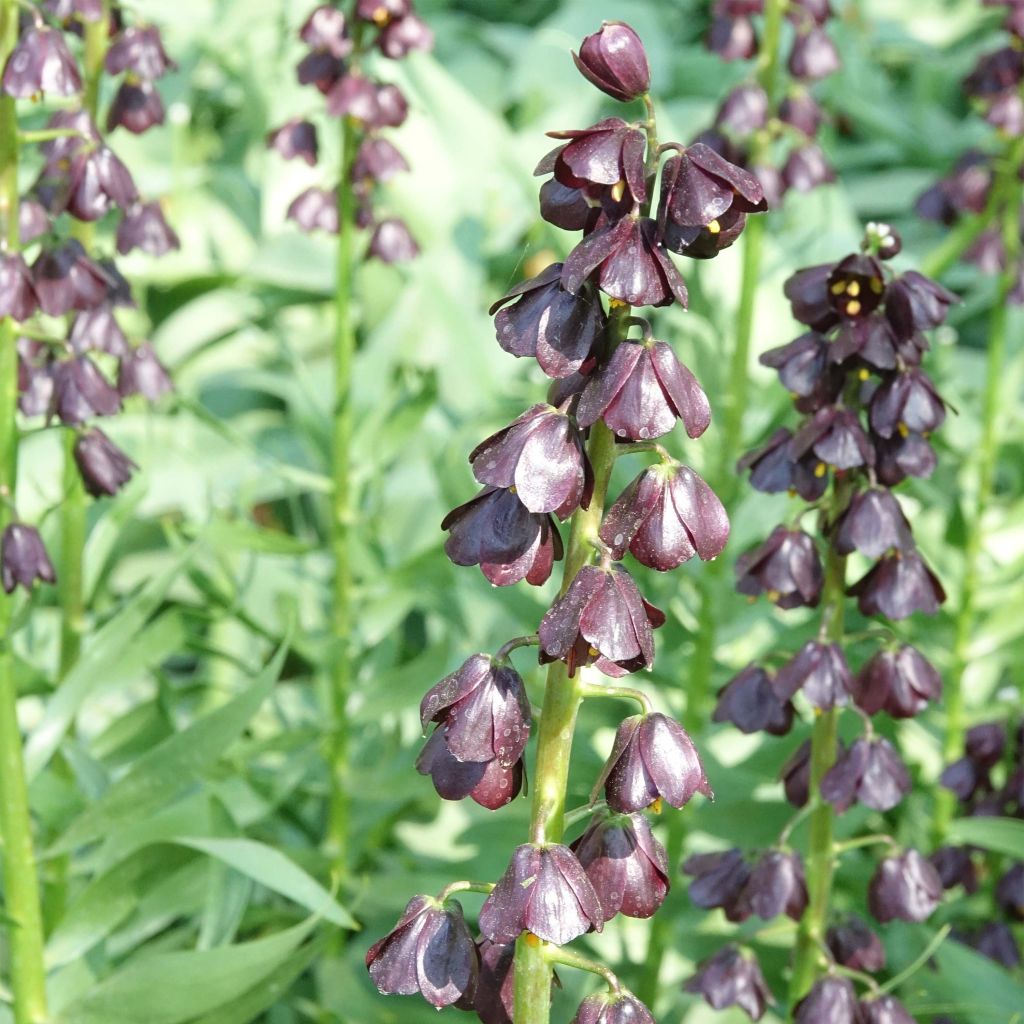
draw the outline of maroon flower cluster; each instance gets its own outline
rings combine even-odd
[[[839,70],[840,56],[826,28],[832,12],[829,0],[796,0],[786,5],[786,16],[793,24],[795,33],[787,64],[791,84],[779,103],[754,79],[733,89],[717,111],[714,127],[699,138],[732,161],[749,169],[759,178],[771,208],[780,206],[787,191],[806,192],[835,179],[835,172],[815,140],[826,116],[811,92],[811,86]],[[766,0],[715,0],[707,46],[726,60],[749,60],[758,56],[761,43],[752,16],[764,14]]]
[[[24,417],[54,422],[77,433],[73,455],[86,490],[95,497],[116,494],[132,475],[136,465],[92,422],[119,413],[124,399],[135,394],[153,401],[171,389],[170,379],[148,342],[132,344],[117,321],[116,309],[135,306],[130,286],[110,258],[86,251],[72,224],[113,227],[117,251],[123,255],[137,249],[159,257],[180,244],[157,203],[142,201],[129,170],[108,145],[84,103],[83,82],[72,49],[85,24],[102,18],[101,5],[47,4],[34,8],[22,22],[19,40],[2,73],[2,89],[10,97],[60,99],[62,107],[49,119],[38,176],[19,206],[19,247],[0,250],[0,314],[18,322],[19,408]],[[173,67],[154,25],[126,24],[120,9],[110,19],[105,71],[122,78],[105,122],[108,133],[121,126],[137,134],[163,121],[163,107],[154,82]],[[19,583],[28,590],[36,579],[54,583],[55,572],[36,529],[14,519],[0,541],[3,587],[9,592]]]
[[[647,918],[658,909],[670,885],[667,858],[643,811],[666,803],[678,808],[710,789],[692,740],[676,721],[653,710],[641,691],[622,691],[597,681],[647,669],[655,662],[653,633],[665,616],[646,601],[622,560],[628,551],[640,564],[665,572],[696,556],[710,560],[723,551],[729,528],[725,510],[706,482],[654,442],[681,421],[691,439],[702,435],[710,421],[709,402],[692,373],[629,307],[686,303],[686,288],[669,252],[706,258],[735,241],[749,214],[766,208],[758,180],[705,146],[655,145],[647,57],[636,33],[623,23],[608,23],[584,41],[575,63],[592,84],[623,103],[643,98],[648,118],[636,122],[611,117],[585,129],[550,133],[560,144],[541,161],[541,213],[546,221],[584,235],[566,259],[515,288],[492,307],[498,344],[516,357],[531,357],[552,381],[548,398],[481,443],[469,456],[481,492],[445,517],[446,551],[456,565],[478,565],[491,584],[543,584],[566,551],[577,561],[535,636],[513,639],[494,656],[477,654],[427,694],[420,709],[424,727],[435,726],[416,765],[445,799],[469,798],[494,810],[520,793],[532,716],[523,681],[508,660],[511,650],[537,644],[541,663],[562,663],[586,696],[632,696],[644,711],[623,721],[594,793],[591,823],[571,846],[540,840],[521,845],[480,911],[478,945],[459,939],[465,985],[457,1002],[489,1024],[511,1024],[513,943],[523,933],[559,947],[618,915]],[[610,993],[585,999],[576,1016],[578,1024],[623,1024],[653,1020],[633,997],[614,985]],[[654,452],[660,459],[630,483],[602,517],[590,514],[603,507],[611,459],[632,452]],[[367,956],[371,973],[382,993],[417,990],[440,1006],[434,991],[396,969],[381,967],[380,943]],[[598,480],[590,457],[599,436],[605,439],[603,479]],[[572,519],[571,537],[564,545],[559,524]],[[643,329],[639,339],[627,336],[634,325]]]
[[[357,133],[357,150],[341,172],[350,177],[357,204],[354,220],[360,228],[371,231],[367,254],[386,263],[404,262],[416,257],[420,248],[402,219],[378,214],[373,207],[376,187],[410,168],[406,159],[381,132],[404,124],[408,111],[407,99],[396,85],[376,80],[365,72],[365,58],[374,49],[390,60],[401,60],[414,50],[427,51],[433,47],[433,32],[414,12],[412,0],[353,0],[347,12],[330,3],[315,7],[298,32],[308,51],[297,66],[299,83],[315,87],[325,98],[328,117],[347,119]],[[339,232],[339,191],[337,187],[309,187],[292,201],[286,215],[304,231]],[[287,159],[300,159],[312,167],[319,161],[318,127],[308,119],[294,118],[269,133],[266,144]]]
[[[1017,204],[1017,192],[1005,197],[998,193],[996,167],[1002,157],[973,149],[961,156],[948,174],[918,196],[915,208],[920,217],[950,226],[961,220],[986,213],[991,215],[991,225],[981,232],[964,254],[964,259],[974,264],[985,274],[998,275],[1011,269],[1016,282],[1009,293],[1009,301],[1024,305],[1024,263],[1018,260],[1012,267],[1001,225],[1007,221],[1006,202]],[[964,91],[985,119],[996,128],[1001,143],[1016,142],[1024,133],[1024,24],[1024,5],[1017,0],[984,0],[985,5],[1001,8],[1006,15],[1003,27],[1012,37],[1006,46],[980,57],[974,69],[963,81]],[[1010,211],[1012,221],[1018,215]]]
[[[873,729],[872,715],[911,719],[942,694],[939,674],[919,651],[905,642],[888,642],[855,669],[849,662],[842,629],[846,558],[855,554],[872,566],[846,591],[864,615],[900,620],[918,611],[934,613],[944,598],[941,586],[916,549],[910,524],[891,488],[909,475],[927,475],[935,463],[928,437],[943,421],[946,407],[919,363],[928,344],[923,332],[942,324],[954,296],[912,270],[895,276],[886,264],[900,249],[898,237],[885,225],[869,225],[862,251],[831,264],[798,271],[784,286],[796,318],[809,329],[793,342],[763,354],[762,363],[775,369],[803,418],[795,430],[781,426],[765,446],[740,460],[756,490],[796,494],[819,514],[819,538],[795,525],[778,526],[766,541],[736,561],[737,589],[751,597],[763,594],[782,609],[825,604],[819,631],[775,671],[755,664],[744,669],[720,692],[714,718],[750,733],[786,734],[803,706],[816,716],[852,704],[865,723],[866,732],[847,746],[842,744],[820,775],[820,790],[811,793],[811,742],[803,743],[781,772],[787,799],[799,808],[829,803],[837,815],[857,804],[883,814],[898,805],[911,789],[910,775],[893,745]],[[776,848],[759,853],[752,862],[739,850],[693,856],[683,866],[693,878],[689,894],[698,907],[721,908],[730,921],[786,914],[800,922],[809,910],[802,855],[788,845],[789,827]],[[893,844],[870,880],[866,905],[877,921],[924,921],[936,907],[944,891],[934,864],[913,849],[900,850]],[[758,1020],[772,999],[753,953],[740,954],[730,947],[703,965],[688,985],[716,1007],[737,1004]],[[795,1012],[795,1021],[909,1020],[878,999],[858,999],[848,980],[830,976],[819,979]],[[880,941],[862,921],[854,919],[832,929],[828,942],[835,964],[870,973],[885,967]],[[823,563],[821,548],[828,550],[828,570]]]

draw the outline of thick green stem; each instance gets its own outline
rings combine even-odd
[[[581,696],[579,675],[569,677],[565,662],[556,661],[549,668],[538,736],[531,824],[531,842],[556,843],[562,840],[567,785],[573,737]],[[591,560],[603,515],[609,482],[615,459],[615,438],[600,419],[591,427],[587,450],[594,472],[594,492],[588,509],[577,511],[572,517],[561,591],[565,592],[582,567]],[[517,941],[515,960],[515,1024],[548,1024],[550,1016],[551,968],[540,943],[533,936],[524,935]],[[626,336],[630,307],[613,302],[608,333],[611,344],[615,345]]]
[[[17,695],[10,635],[12,604],[10,597],[0,596],[0,838],[3,844],[2,857],[5,913],[9,947],[10,984],[15,1024],[43,1024],[47,1017],[46,976],[43,954],[44,939],[38,878],[23,757],[22,739],[17,714]],[[12,501],[16,493],[18,436],[16,423],[18,392],[15,324],[9,317],[0,321],[0,495]],[[19,249],[18,139],[15,100],[0,95],[0,215],[3,239],[8,252]],[[3,0],[0,10],[0,66],[5,65],[18,38],[18,7],[15,0]],[[8,500],[0,503],[0,526],[6,526],[10,518]]]
[[[993,498],[999,451],[999,420],[1008,334],[1009,296],[1016,284],[1021,248],[1019,224],[1022,197],[1019,175],[1024,158],[1024,142],[1018,141],[993,191],[998,196],[1007,266],[1001,277],[990,321],[980,440],[974,458],[978,473],[976,489],[966,516],[966,533],[960,603],[956,615],[952,661],[945,687],[946,726],[944,740],[944,757],[947,764],[962,756],[966,729],[963,678],[969,663],[971,640],[977,620],[976,604],[981,578],[981,561],[984,539],[983,518]],[[936,843],[942,843],[956,809],[956,796],[941,786],[937,791],[934,831]]]
[[[332,633],[335,643],[330,682],[331,716],[331,746],[329,757],[332,780],[327,834],[328,846],[337,873],[344,874],[348,864],[349,809],[348,756],[349,741],[346,707],[351,685],[352,577],[350,558],[351,499],[350,452],[352,433],[351,380],[355,343],[355,330],[352,306],[356,204],[351,173],[359,141],[357,123],[347,116],[342,122],[341,145],[341,175],[337,195],[339,226],[335,307],[334,369],[335,389],[331,459],[333,490],[330,513],[330,543],[334,566],[331,618]]]

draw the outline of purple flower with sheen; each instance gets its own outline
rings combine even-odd
[[[521,760],[507,768],[496,758],[473,762],[457,760],[448,747],[443,726],[432,733],[416,761],[416,769],[420,775],[430,776],[436,791],[443,799],[457,801],[470,797],[474,802],[490,810],[497,810],[511,802],[522,789],[524,770]]]
[[[643,564],[659,571],[668,571],[697,555],[706,561],[716,558],[723,550],[729,534],[729,523],[724,507],[711,489],[694,471],[676,462],[664,462],[644,470],[626,489],[606,514],[600,530],[601,539],[611,550],[613,559],[621,559],[627,549]]]
[[[911,788],[910,778],[906,768],[893,746],[885,738],[872,737],[857,739],[846,752],[840,756],[821,780],[821,797],[834,805],[837,813],[843,813],[856,801],[863,805],[878,811],[886,811],[898,805]]]
[[[78,239],[69,239],[54,248],[41,250],[32,267],[33,285],[42,311],[51,316],[61,316],[73,310],[88,310],[99,306],[107,297],[110,280],[103,270],[87,256]]]
[[[138,394],[152,403],[173,390],[173,385],[167,371],[158,358],[151,344],[146,342],[130,350],[121,360],[119,367],[117,388],[122,397]]]
[[[393,144],[386,139],[374,136],[369,136],[363,140],[357,153],[352,170],[352,181],[386,182],[399,173],[410,171],[409,163]]]
[[[157,258],[180,248],[180,238],[166,220],[159,202],[154,201],[139,204],[128,210],[118,226],[117,233],[117,250],[123,255],[133,250],[138,249]]]
[[[73,455],[85,488],[93,497],[113,496],[130,480],[137,465],[123,452],[98,428],[94,427],[80,433],[74,444]]]
[[[739,460],[736,468],[741,471],[747,469],[751,472],[750,483],[756,490],[766,493],[792,492],[810,502],[817,501],[824,493],[828,485],[828,473],[821,471],[824,467],[812,452],[798,460],[793,460],[790,444],[793,435],[789,429],[782,427],[775,431],[763,446],[748,453]]]
[[[151,25],[135,25],[123,29],[113,39],[105,55],[104,66],[108,74],[113,75],[129,72],[144,80],[151,81],[161,77],[176,66],[165,51],[159,29]]]
[[[879,482],[887,487],[895,486],[908,476],[926,478],[933,473],[936,463],[936,456],[929,442],[920,435],[910,433],[905,437],[898,433],[889,440],[876,438],[876,474]]]
[[[928,860],[915,850],[911,849],[897,855],[889,857],[880,863],[870,882],[868,892],[868,905],[873,916],[882,923],[897,920],[919,923],[927,919],[942,900],[943,888],[938,873]]]
[[[978,870],[973,861],[971,848],[962,846],[957,847],[946,846],[938,849],[931,854],[929,860],[939,876],[944,890],[950,890],[961,884],[967,894],[975,893],[979,885]]]
[[[916,551],[905,553],[897,551],[883,557],[862,579],[848,588],[847,593],[858,598],[858,606],[863,615],[882,615],[894,620],[903,619],[918,611],[934,615],[947,596],[940,582]]]
[[[794,1024],[856,1024],[861,1024],[859,1006],[854,988],[851,982],[845,978],[827,976],[817,980],[808,993],[797,1005],[794,1012]]]
[[[20,252],[13,253],[0,253],[0,317],[9,317],[20,322],[28,320],[35,312],[38,307],[38,300],[33,285],[31,273]]]
[[[859,917],[851,917],[829,928],[826,934],[826,942],[835,961],[845,967],[863,972],[874,973],[884,969],[886,961],[886,951],[877,934]]]
[[[741,897],[750,875],[750,867],[739,848],[725,851],[692,855],[682,865],[683,872],[694,877],[688,888],[690,899],[696,906],[705,909],[722,908],[730,922],[740,922],[750,916],[750,910]]]
[[[585,429],[601,418],[617,436],[635,440],[653,439],[670,432],[678,419],[682,420],[689,436],[695,438],[704,433],[710,422],[710,407],[705,393],[690,370],[679,362],[670,346],[660,340],[640,343],[626,341],[617,347],[609,360],[588,381],[580,400],[577,415],[579,425]]]
[[[300,229],[306,232],[321,230],[336,234],[338,230],[338,215],[337,198],[333,192],[319,187],[309,187],[292,201],[287,210],[286,217],[296,223]]]
[[[932,329],[944,323],[950,306],[959,301],[957,296],[937,283],[914,271],[908,271],[890,283],[886,291],[886,315],[899,338],[909,338],[919,331]]]
[[[736,563],[737,589],[740,593],[753,597],[764,593],[781,608],[788,609],[805,605],[814,607],[819,603],[823,579],[823,571],[819,554],[812,538],[805,531],[778,526],[761,546],[740,556]]]
[[[58,363],[54,367],[54,404],[57,415],[65,425],[74,426],[82,424],[93,417],[114,415],[121,410],[121,399],[117,390],[113,388],[93,362],[85,356],[78,356]]]
[[[779,778],[783,783],[786,798],[791,805],[801,808],[805,806],[809,798],[810,778],[810,756],[811,750],[809,741],[805,741],[793,753],[781,769]]]
[[[579,1007],[572,1024],[657,1024],[649,1010],[633,994],[623,991],[597,993],[586,998]]]
[[[660,713],[655,712],[629,717],[622,722],[617,731],[613,748],[594,790],[595,794],[603,787],[608,805],[617,812],[628,813],[642,810],[661,800],[677,808],[683,808],[698,791],[709,798],[713,797],[701,760],[690,737],[676,721]]]
[[[157,88],[150,81],[134,81],[127,79],[121,83],[109,109],[106,124],[107,131],[111,132],[121,126],[133,134],[141,135],[153,127],[164,123],[166,114],[162,98]]]
[[[732,946],[727,946],[710,958],[701,963],[693,977],[686,982],[685,991],[701,994],[713,1009],[720,1010],[736,1005],[755,1021],[760,1020],[768,1004],[775,1001],[756,958],[752,953],[744,953]]]
[[[852,675],[843,652],[839,645],[809,641],[778,672],[774,681],[775,692],[781,700],[789,700],[801,690],[812,705],[823,710],[847,704],[853,683]]]
[[[62,32],[39,23],[23,32],[4,69],[1,83],[5,93],[17,99],[27,99],[39,94],[58,96],[69,96],[81,91],[82,83],[76,64],[67,47]]]
[[[138,192],[128,169],[109,147],[101,146],[97,148],[82,148],[73,157],[67,175],[68,194],[66,204],[68,212],[78,220],[89,222],[98,220],[115,207],[126,210],[138,201]]]
[[[12,522],[4,529],[0,543],[0,580],[6,593],[11,594],[18,584],[30,592],[36,580],[52,584],[56,582],[56,574],[41,537],[36,528],[19,522]]]
[[[768,96],[762,87],[756,83],[743,83],[730,92],[720,106],[715,116],[715,126],[741,138],[745,138],[766,126],[768,120],[770,106]]]
[[[266,145],[277,152],[285,159],[301,159],[310,166],[315,166],[318,158],[318,140],[316,126],[310,121],[298,118],[293,118],[267,135]]]
[[[712,718],[716,722],[730,722],[743,732],[749,734],[765,731],[773,735],[785,735],[791,729],[794,712],[792,704],[787,700],[780,699],[767,672],[758,666],[750,665],[733,678],[720,692]]]
[[[388,22],[377,37],[378,48],[385,57],[396,60],[404,58],[413,51],[430,51],[434,44],[434,36],[432,30],[417,16],[410,14]]]
[[[541,845],[527,844],[517,848],[506,871],[482,906],[479,917],[480,931],[495,943],[513,941],[524,931],[557,945],[564,945],[593,928],[601,932],[604,921],[601,905],[591,883],[579,862],[567,846],[555,844]]]
[[[558,660],[565,660],[572,676],[578,666],[593,662],[605,674],[618,676],[653,665],[654,657],[653,629],[665,622],[664,614],[644,601],[629,573],[620,564],[604,569],[586,564],[541,620],[539,632],[542,663]]]
[[[789,70],[793,77],[799,80],[812,81],[819,80],[839,71],[840,61],[837,49],[827,33],[821,27],[815,27],[804,33],[798,33],[791,51],[788,64]]]
[[[941,426],[945,418],[945,405],[930,378],[920,368],[912,367],[883,381],[872,397],[870,408],[870,421],[872,430],[882,438],[890,438],[897,432],[904,436],[909,433],[928,434]]]
[[[752,870],[740,897],[740,904],[760,918],[768,921],[784,913],[795,921],[800,920],[808,904],[808,895],[803,864],[799,854],[794,851],[768,850],[762,854]]]
[[[132,352],[126,336],[117,321],[111,306],[105,303],[93,309],[78,313],[73,320],[68,340],[73,351],[78,355],[88,351],[101,351],[123,358]]]
[[[513,1024],[514,996],[514,962],[515,942],[496,943],[484,938],[478,942],[479,970],[476,986],[471,998],[463,997],[455,1004],[460,1010],[475,1011],[483,1024]]]
[[[646,53],[638,34],[625,22],[603,22],[599,31],[584,38],[578,54],[572,54],[577,68],[597,88],[619,101],[627,102],[645,94],[650,86],[650,72]]]
[[[665,850],[654,836],[647,818],[641,812],[623,815],[595,816],[587,831],[570,846],[591,882],[601,904],[604,921],[610,920],[619,913],[632,918],[649,918],[659,909],[670,887],[670,872]]]
[[[437,1009],[451,1005],[466,994],[472,994],[478,971],[477,950],[464,919],[461,905],[454,899],[441,904],[427,896],[414,896],[408,904],[401,918],[389,934],[369,948],[365,960],[371,978],[381,994],[411,995],[418,993]]]
[[[586,129],[548,132],[549,137],[560,140],[569,140],[556,153],[553,169],[555,180],[567,188],[585,189],[589,186],[597,186],[611,189],[613,199],[620,200],[626,191],[635,203],[642,203],[647,199],[645,173],[646,137],[642,130],[618,118],[608,118]],[[547,157],[540,167],[547,167]]]
[[[515,488],[517,497],[529,511],[536,513],[554,513],[564,520],[578,508],[588,506],[593,485],[591,471],[579,431],[569,416],[546,404],[538,404],[525,412],[512,423],[478,445],[469,456],[474,475],[480,483],[497,487]]]
[[[876,559],[893,549],[906,550],[911,549],[913,544],[910,526],[896,497],[887,488],[873,487],[855,495],[840,519],[835,532],[834,543],[837,551],[844,556],[859,551],[869,558]]]
[[[860,424],[857,413],[840,406],[827,406],[818,410],[797,432],[790,443],[790,451],[793,458],[799,460],[811,452],[825,464],[839,470],[844,470],[873,465],[875,458],[875,452]]]
[[[420,252],[419,246],[404,221],[399,218],[387,218],[378,222],[371,237],[367,252],[369,257],[375,258],[386,264],[409,262],[415,258]]]
[[[942,685],[940,675],[921,653],[911,646],[904,645],[894,649],[886,649],[878,652],[862,668],[854,680],[851,691],[858,706],[867,713],[872,715],[883,709],[894,718],[911,718],[923,711],[929,701],[937,701],[941,698]]]
[[[819,146],[813,143],[801,146],[791,151],[782,169],[782,180],[786,187],[802,193],[809,192],[823,184],[834,182],[836,178],[836,173]]]

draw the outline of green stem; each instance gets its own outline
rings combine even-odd
[[[975,495],[966,516],[966,532],[960,605],[957,610],[951,665],[945,687],[946,722],[944,741],[944,760],[949,763],[962,756],[966,728],[963,678],[970,659],[970,648],[977,617],[976,604],[981,578],[981,558],[984,541],[984,516],[992,501],[1000,446],[999,421],[1008,335],[1009,296],[1015,285],[1021,253],[1019,222],[1021,203],[1020,169],[1024,163],[1024,140],[1018,140],[993,191],[1001,211],[1003,240],[1006,251],[1007,268],[1001,276],[990,322],[982,413],[981,437],[974,459],[978,474]],[[956,809],[956,796],[948,790],[938,787],[933,836],[937,844],[943,841]]]
[[[633,700],[641,705],[645,714],[650,714],[653,709],[650,699],[646,694],[635,688],[586,682],[580,685],[580,697],[585,697]]]
[[[3,846],[2,866],[13,1012],[15,1024],[43,1024],[47,1017],[46,976],[43,953],[44,939],[39,886],[23,757],[22,738],[17,715],[17,694],[10,634],[13,601],[7,596],[0,597],[0,836]],[[9,317],[0,321],[0,493],[11,502],[16,494],[18,433],[16,424],[18,392],[15,324]],[[15,100],[5,95],[0,96],[0,214],[6,251],[16,251],[20,244],[18,224],[19,199],[18,184],[19,149]],[[18,39],[18,8],[15,0],[3,0],[0,9],[0,66],[5,65]],[[8,500],[0,503],[0,525],[5,527],[11,518]]]
[[[531,822],[531,841],[538,843],[558,843],[562,839],[567,785],[572,743],[581,696],[579,676],[569,677],[565,662],[555,661],[549,668],[538,737]],[[588,510],[579,509],[572,517],[561,591],[565,592],[582,567],[590,561],[602,519],[609,482],[615,459],[615,438],[602,420],[591,426],[587,451],[595,475],[594,491]],[[550,1017],[551,967],[540,943],[533,936],[523,935],[517,941],[515,959],[515,1019],[518,1024],[548,1024]],[[629,306],[613,302],[609,320],[608,335],[612,347],[624,338],[628,329]]]
[[[607,967],[571,949],[546,943],[541,948],[549,963],[560,964],[597,975],[602,978],[613,992],[619,993],[622,987],[617,976]]]
[[[330,543],[334,566],[331,619],[332,631],[336,646],[331,667],[331,747],[329,756],[332,780],[327,833],[328,848],[337,872],[345,874],[349,858],[349,740],[346,708],[351,686],[352,576],[350,557],[351,498],[350,451],[352,433],[351,378],[355,344],[355,329],[352,305],[356,204],[351,175],[359,141],[357,123],[347,116],[342,122],[341,145],[341,175],[337,194],[339,226],[335,312],[334,371],[335,397],[331,459],[333,490],[330,513]]]

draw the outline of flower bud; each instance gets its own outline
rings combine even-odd
[[[880,863],[869,884],[868,905],[873,916],[882,923],[896,919],[919,924],[928,918],[941,901],[943,889],[938,873],[928,860],[915,850],[911,849],[899,855],[888,857]]]
[[[826,976],[817,980],[808,993],[797,1005],[794,1012],[793,1024],[860,1024],[859,1008],[854,988],[851,982],[845,978]]]
[[[826,942],[833,957],[837,963],[853,970],[870,973],[874,973],[884,969],[886,961],[886,951],[877,934],[859,917],[850,917],[840,924],[829,928],[826,935]]]
[[[460,904],[454,899],[441,904],[427,896],[415,896],[408,904],[403,915],[389,934],[369,948],[365,960],[371,978],[381,994],[410,995],[420,993],[427,1002],[438,1009],[451,1005],[474,988],[478,971],[478,957],[476,947],[466,925]]]
[[[73,455],[85,488],[93,497],[113,496],[129,481],[137,465],[126,455],[98,428],[93,427],[79,434],[73,448]]]
[[[837,813],[843,813],[856,801],[875,810],[885,811],[897,806],[911,789],[910,777],[904,764],[889,741],[879,737],[857,739],[823,777],[821,783],[821,796],[835,807]]]
[[[36,579],[52,584],[56,582],[56,574],[41,537],[35,527],[13,521],[6,527],[0,540],[0,576],[5,592],[9,594],[20,584],[26,591],[30,591]]]
[[[743,732],[749,734],[765,731],[773,735],[785,735],[791,729],[794,712],[793,706],[788,700],[780,699],[767,672],[756,665],[749,665],[733,678],[720,692],[712,718],[716,722],[730,722]]]
[[[557,844],[542,845],[526,844],[517,848],[508,868],[482,906],[478,925],[485,936],[495,942],[510,942],[525,931],[556,945],[564,945],[593,928],[600,932],[604,926],[602,908],[594,889],[573,853],[565,846]]]
[[[702,764],[690,737],[677,722],[661,713],[655,712],[626,718],[618,727],[613,748],[595,787],[595,794],[603,785],[608,806],[622,814],[642,810],[662,799],[675,808],[683,808],[697,791],[710,798],[714,798]]]
[[[823,581],[823,571],[819,554],[812,538],[805,531],[778,526],[762,545],[738,557],[735,568],[737,591],[752,597],[765,593],[779,608],[790,609],[804,605],[814,607],[819,603]]]
[[[657,1024],[649,1010],[638,999],[628,992],[603,992],[589,996],[582,1002],[571,1024]]]
[[[734,1005],[745,1011],[754,1021],[760,1020],[768,1004],[775,1001],[756,958],[752,953],[742,953],[733,946],[728,946],[700,964],[694,976],[687,981],[684,987],[685,991],[701,994],[713,1009],[721,1010]]]
[[[588,36],[582,42],[579,54],[572,53],[577,68],[593,85],[615,99],[625,103],[646,94],[650,87],[650,72],[646,53],[638,34],[626,22],[603,22],[599,31]]]

